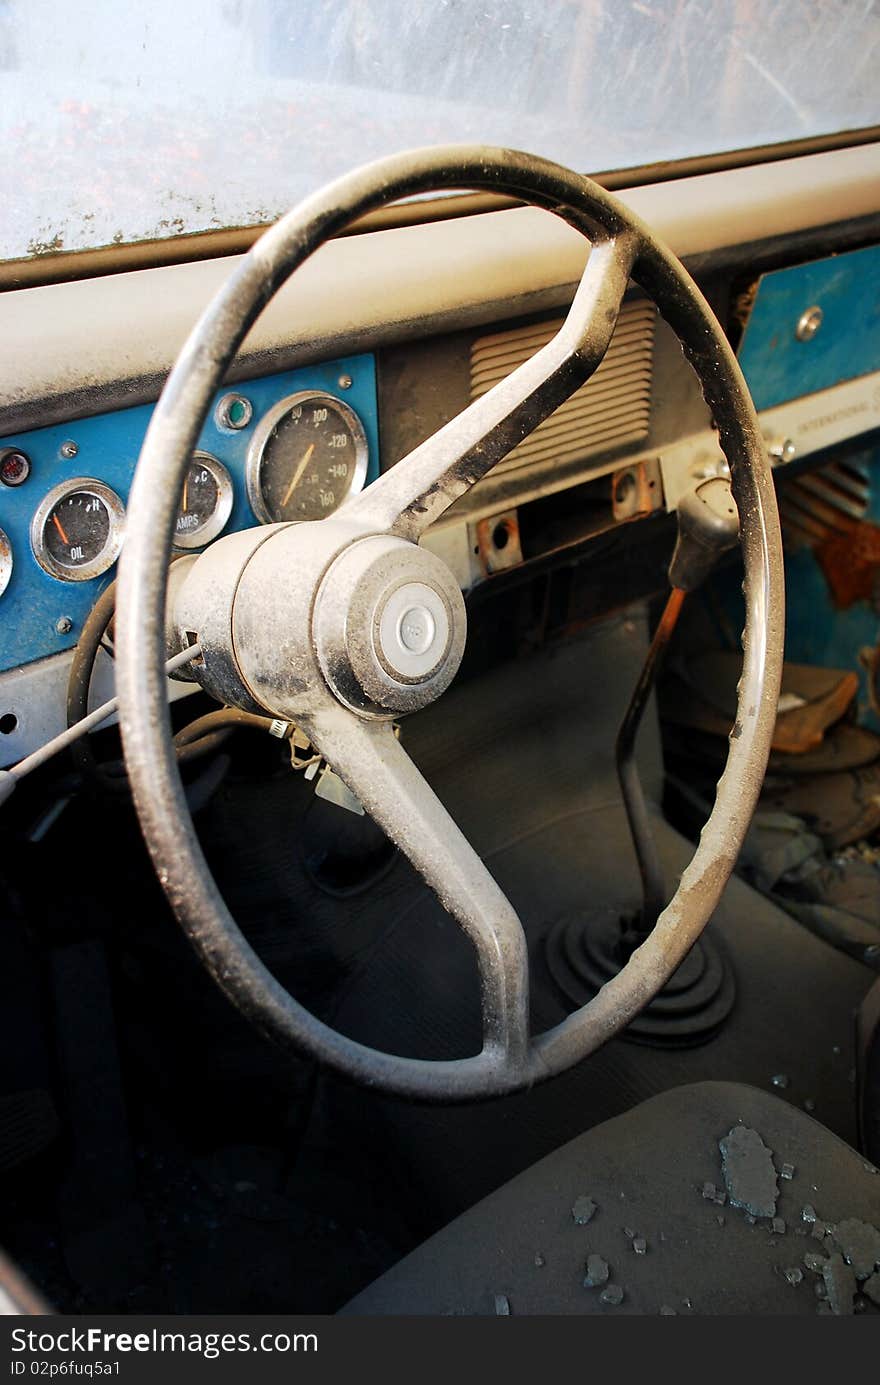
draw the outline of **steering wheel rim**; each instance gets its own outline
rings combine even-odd
[[[554,1075],[588,1055],[627,1024],[666,982],[709,920],[732,870],[755,805],[768,758],[781,676],[784,608],[781,541],[772,475],[752,402],[733,352],[710,308],[682,265],[622,203],[586,178],[556,164],[517,151],[458,146],[417,150],[374,162],[332,183],[294,208],[259,239],[193,328],[154,411],[131,490],[126,545],[120,562],[116,666],[124,753],[143,834],[168,901],[210,974],[233,1003],[267,1036],[367,1085],[426,1100],[468,1100],[514,1091]],[[484,1048],[476,1056],[433,1062],[379,1052],[341,1034],[309,1013],[277,982],[241,934],[217,889],[190,821],[170,735],[163,666],[166,655],[165,589],[177,495],[213,395],[249,329],[281,284],[328,238],[364,214],[398,198],[462,187],[508,194],[551,211],[588,236],[592,249],[571,312],[552,343],[336,514],[318,525],[272,526],[255,534],[246,565],[236,579],[234,601],[257,580],[263,556],[298,543],[313,571],[312,587],[289,594],[306,622],[327,575],[355,564],[372,536],[415,542],[420,532],[590,375],[602,359],[630,278],[646,292],[679,338],[713,414],[739,509],[746,609],[744,660],[728,760],[695,854],[649,938],[590,1002],[551,1030],[534,1038],[528,1033],[528,975],[522,926],[505,897],[391,735],[388,707],[354,698],[322,663],[326,687],[288,705],[341,776],[404,850],[476,946],[483,990]],[[444,833],[458,834],[448,863],[456,879],[444,880],[414,828],[421,826],[436,845]],[[310,554],[311,531],[330,525],[325,546]],[[403,801],[394,812],[386,801],[389,790]],[[247,619],[235,633],[247,645]]]

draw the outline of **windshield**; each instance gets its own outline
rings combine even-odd
[[[272,221],[307,192],[360,162],[410,146],[462,141],[506,144],[548,156],[585,172],[615,169],[868,126],[878,120],[879,0],[376,0],[130,0],[0,0],[0,133],[6,166],[0,260]]]

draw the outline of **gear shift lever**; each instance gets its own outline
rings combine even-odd
[[[636,737],[662,661],[680,615],[685,596],[705,581],[721,554],[737,544],[740,521],[728,478],[719,476],[704,481],[680,500],[677,511],[678,535],[669,570],[670,592],[616,740],[617,771],[642,882],[642,909],[626,941],[635,947],[651,932],[665,903],[665,883],[650,824],[634,755]]]

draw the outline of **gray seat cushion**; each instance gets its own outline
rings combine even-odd
[[[707,1082],[674,1088],[585,1133],[521,1174],[446,1227],[353,1300],[343,1311],[358,1314],[581,1314],[655,1314],[671,1309],[680,1314],[809,1314],[827,1310],[816,1291],[827,1279],[804,1260],[834,1255],[836,1247],[822,1226],[856,1220],[880,1225],[880,1176],[866,1160],[805,1113],[776,1097],[740,1084]],[[707,1184],[724,1193],[719,1141],[739,1123],[758,1132],[771,1152],[777,1173],[792,1164],[792,1178],[778,1177],[777,1221],[713,1199]],[[853,1293],[852,1272],[843,1260],[830,1260],[825,1272],[834,1298],[839,1275],[843,1302],[873,1313],[880,1311],[862,1292]],[[598,1255],[610,1266],[609,1282],[624,1291],[620,1304],[609,1303],[601,1288],[584,1287],[587,1256]],[[579,1198],[590,1198],[597,1207],[587,1224],[578,1224],[571,1211]]]

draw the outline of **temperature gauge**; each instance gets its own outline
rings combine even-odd
[[[119,496],[102,482],[88,478],[77,478],[61,483],[48,493],[36,510],[31,525],[31,544],[35,557],[43,569],[52,576],[65,581],[85,581],[100,575],[113,565],[119,554],[124,533],[125,511]]]
[[[175,527],[173,543],[175,547],[189,549],[203,546],[218,536],[228,521],[233,506],[233,484],[230,474],[220,461],[208,453],[196,450],[193,454],[185,476]]]

